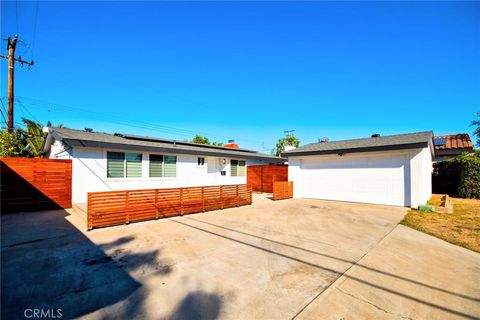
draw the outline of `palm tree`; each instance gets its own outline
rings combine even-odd
[[[42,147],[43,141],[43,134],[42,125],[39,123],[22,117],[22,121],[26,127],[24,134],[26,144],[25,148],[29,155],[33,157],[38,157],[38,153],[39,153]]]

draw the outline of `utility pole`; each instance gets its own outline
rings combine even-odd
[[[29,62],[22,59],[21,56],[17,57],[14,56],[15,52],[16,45],[19,37],[15,35],[13,38],[9,37],[8,36],[7,43],[8,56],[0,55],[1,59],[2,58],[8,59],[8,115],[7,126],[9,132],[13,132],[14,126],[14,65],[15,61],[19,62],[23,68],[24,63],[30,68],[34,64],[33,60]]]
[[[293,134],[291,133],[295,132],[295,130],[287,130],[283,132],[285,133],[287,138],[288,138]]]

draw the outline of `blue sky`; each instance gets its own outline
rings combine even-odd
[[[19,43],[17,51],[23,58],[36,60],[33,69],[16,68],[16,122],[23,116],[45,122],[61,123],[72,128],[90,127],[98,131],[131,133],[188,140],[196,133],[207,135],[211,140],[224,141],[232,137],[243,147],[268,152],[285,130],[294,129],[302,144],[317,141],[321,136],[334,140],[369,136],[373,133],[388,134],[432,130],[437,134],[474,131],[469,124],[480,107],[480,3],[476,2],[120,2],[39,2],[35,29],[36,2],[1,2],[1,37],[17,33],[28,46]],[[6,61],[1,62],[1,96],[6,97]],[[6,53],[4,40],[1,53]]]

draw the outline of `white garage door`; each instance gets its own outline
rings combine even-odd
[[[300,188],[299,195],[303,197],[333,200],[404,206],[410,206],[409,175],[409,168],[407,156],[403,155],[359,156],[346,155],[342,156],[328,156],[302,159],[299,180],[297,184]]]

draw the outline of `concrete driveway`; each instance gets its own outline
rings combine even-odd
[[[79,216],[62,210],[2,216],[2,317],[10,319],[23,318],[26,311],[38,309],[60,312],[64,318],[81,317],[88,319],[120,318],[181,319],[291,319],[297,317],[303,319],[406,318],[473,318],[480,315],[480,292],[474,280],[480,278],[480,255],[412,230],[396,225],[406,212],[404,208],[301,199],[274,202],[257,195],[252,206],[102,229],[85,232],[85,224]]]

